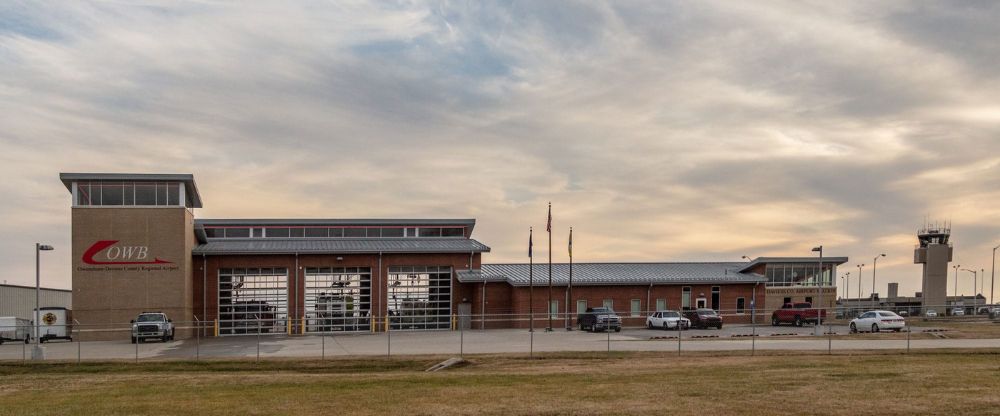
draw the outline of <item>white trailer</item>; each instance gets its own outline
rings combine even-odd
[[[10,341],[15,342],[20,342],[29,343],[32,326],[30,320],[14,317],[0,317],[0,344]]]
[[[35,320],[38,324],[38,332],[39,342],[43,343],[49,340],[58,339],[72,340],[70,320],[71,320],[71,311],[63,307],[43,307],[35,311]]]

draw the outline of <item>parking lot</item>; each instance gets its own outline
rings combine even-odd
[[[594,333],[556,329],[550,332],[540,329],[531,332],[521,329],[405,332],[292,336],[279,335],[218,337],[132,344],[128,340],[84,342],[50,342],[44,344],[46,360],[155,360],[159,359],[319,357],[470,354],[499,353],[531,354],[537,352],[585,351],[661,351],[674,353],[688,351],[729,351],[740,354],[758,350],[819,351],[897,350],[939,348],[1000,348],[1000,339],[992,338],[967,339],[929,337],[930,327],[915,328],[911,338],[906,333],[850,334],[845,325],[824,326],[824,336],[814,336],[815,327],[727,325],[721,330],[712,329],[683,331],[681,340],[677,340],[678,331],[626,328],[620,332]],[[16,343],[0,344],[0,360],[30,359],[33,346]]]

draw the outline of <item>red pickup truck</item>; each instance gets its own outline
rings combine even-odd
[[[801,326],[804,322],[816,324],[818,321],[817,316],[826,319],[826,314],[824,310],[813,309],[811,303],[785,303],[781,309],[777,310],[772,313],[771,322],[772,326],[777,326],[783,323],[790,323],[796,326]]]

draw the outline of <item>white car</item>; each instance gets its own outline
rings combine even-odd
[[[952,311],[952,316],[964,316],[965,314],[965,312],[963,308],[954,308]]]
[[[924,316],[927,317],[937,317],[938,315],[935,309],[930,309],[926,311]]]
[[[688,318],[683,318],[679,312],[671,310],[665,310],[661,311],[657,311],[648,317],[646,323],[649,329],[659,328],[664,329],[685,329],[690,328],[691,322]]]
[[[865,331],[878,332],[882,330],[893,330],[897,332],[901,331],[906,325],[904,318],[891,311],[879,310],[875,311],[869,311],[864,313],[850,322],[850,330],[853,334],[859,331]]]

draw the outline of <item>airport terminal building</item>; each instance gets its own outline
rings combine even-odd
[[[827,258],[820,269],[816,258],[758,258],[751,262],[713,263],[583,263],[573,265],[573,285],[569,286],[569,266],[553,264],[551,298],[549,304],[548,265],[506,264],[482,264],[482,255],[491,249],[473,238],[475,219],[197,219],[193,212],[203,204],[192,174],[63,173],[59,177],[72,196],[72,292],[74,319],[91,330],[80,332],[84,340],[124,338],[124,333],[94,330],[102,327],[120,329],[142,311],[163,311],[176,322],[212,322],[210,334],[220,335],[390,331],[452,329],[456,327],[525,327],[534,315],[536,328],[548,324],[550,311],[560,327],[574,323],[565,317],[592,306],[612,306],[629,325],[641,325],[648,310],[705,307],[727,312],[727,321],[749,322],[753,310],[770,309],[784,301],[810,301],[824,296],[823,305],[834,306],[836,267],[847,258]],[[191,331],[177,330],[177,337],[191,336]]]

